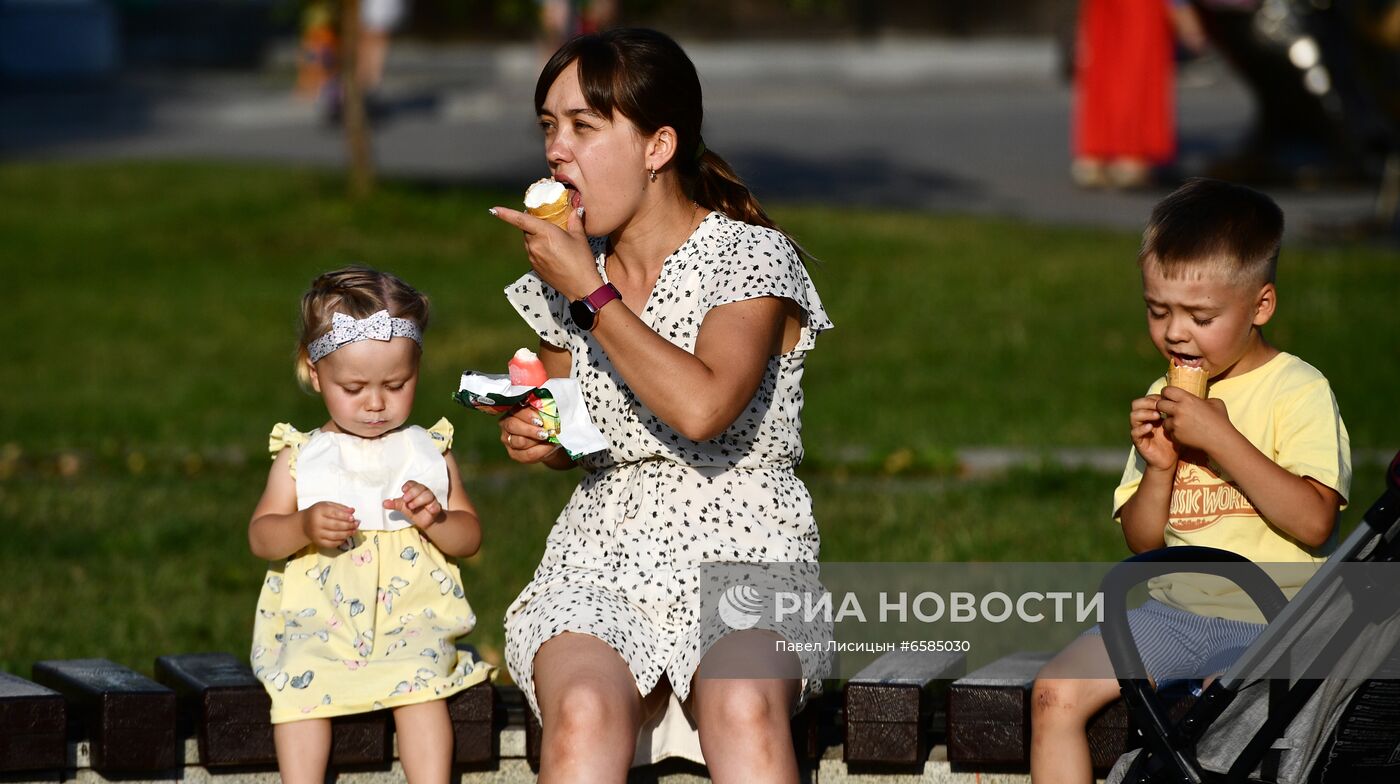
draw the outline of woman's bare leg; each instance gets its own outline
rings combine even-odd
[[[633,757],[642,718],[642,700],[634,677],[622,657],[602,640],[587,634],[563,633],[544,643],[535,655],[533,665],[536,696],[541,713],[542,736],[539,782],[546,783],[624,782]]]
[[[777,634],[762,630],[733,632],[716,643],[706,654],[692,682],[689,705],[699,727],[701,745],[712,780],[720,784],[735,782],[795,782],[799,779],[791,732],[791,712],[801,690],[801,668],[794,654],[776,651]]]

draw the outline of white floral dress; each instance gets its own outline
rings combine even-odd
[[[534,656],[543,643],[564,631],[600,637],[624,658],[644,696],[667,674],[674,695],[656,733],[643,732],[635,761],[640,764],[672,755],[703,761],[692,724],[676,714],[689,694],[693,673],[709,646],[729,630],[700,618],[699,565],[706,562],[815,563],[820,542],[807,488],[793,473],[803,454],[800,438],[803,362],[818,333],[833,326],[799,257],[781,234],[712,212],[664,264],[640,318],[662,337],[691,352],[707,311],[740,300],[770,296],[790,299],[803,309],[805,321],[795,348],[771,359],[753,400],[727,430],[712,440],[697,443],[679,434],[643,405],[620,377],[593,336],[572,324],[565,298],[530,272],[506,289],[508,299],[544,342],[570,350],[573,376],[582,390],[592,418],[612,448],[583,458],[583,477],[549,534],[545,553],[532,579],[506,612],[506,657],[509,670],[538,717],[532,678]],[[820,690],[824,672],[820,657],[804,657],[801,701]],[[599,268],[606,280],[602,240],[592,241]],[[811,626],[784,631],[788,637],[811,634]]]
[[[284,561],[270,564],[262,586],[255,617],[250,664],[272,698],[271,722],[278,723],[366,712],[444,698],[489,678],[494,668],[455,647],[456,639],[472,630],[476,618],[465,597],[458,566],[395,511],[382,515],[391,529],[358,531],[343,548],[321,549],[310,546]],[[298,509],[306,508],[322,499],[353,506],[363,521],[376,513],[372,501],[387,498],[385,487],[399,487],[406,477],[422,482],[445,498],[447,487],[446,463],[440,456],[451,446],[452,426],[444,419],[429,430],[414,425],[374,440],[316,430],[304,434],[287,424],[276,425],[270,438],[270,452],[293,449],[290,469],[298,487]]]

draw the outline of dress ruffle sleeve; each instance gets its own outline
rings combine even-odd
[[[572,325],[567,314],[568,303],[565,297],[543,281],[533,271],[526,274],[507,287],[505,291],[508,301],[543,342],[564,349],[571,348]]]
[[[455,430],[453,425],[444,417],[439,419],[436,423],[427,429],[428,433],[441,452],[446,453],[451,447]]]
[[[703,311],[738,301],[769,296],[790,299],[803,309],[806,318],[802,331],[794,350],[807,351],[814,347],[816,335],[834,326],[827,314],[814,285],[794,246],[778,231],[760,227],[749,227],[748,231],[742,232],[724,260],[707,277],[700,305]]]
[[[283,449],[292,449],[288,465],[291,478],[296,479],[296,461],[301,447],[305,445],[310,439],[309,435],[299,431],[289,423],[276,423],[269,436],[269,450],[271,458],[275,459]]]

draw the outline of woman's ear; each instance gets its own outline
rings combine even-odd
[[[670,126],[662,126],[649,137],[646,147],[646,169],[660,171],[674,158],[677,148],[677,136],[674,128]]]
[[[1266,283],[1258,292],[1256,296],[1254,316],[1252,320],[1253,326],[1263,326],[1270,320],[1276,311],[1277,299],[1277,292],[1274,283]]]

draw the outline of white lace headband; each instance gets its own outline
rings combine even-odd
[[[422,345],[421,331],[415,323],[409,320],[391,316],[386,308],[360,320],[339,312],[333,314],[331,330],[310,343],[307,348],[310,360],[313,364],[336,350],[351,343],[369,339],[388,341],[395,337],[407,337]]]

